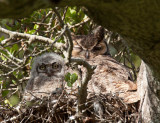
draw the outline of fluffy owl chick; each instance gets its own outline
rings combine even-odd
[[[24,99],[30,101],[36,98],[41,98],[47,96],[48,96],[53,93],[58,93],[62,91],[63,89],[64,75],[65,69],[64,65],[65,67],[64,59],[60,56],[54,53],[46,53],[42,55],[35,58],[33,63],[31,72],[29,81],[28,81],[25,92],[24,97]]]

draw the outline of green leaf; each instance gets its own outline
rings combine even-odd
[[[68,72],[65,76],[65,81],[68,82],[70,81],[70,76],[72,75]]]
[[[67,82],[67,86],[70,87],[72,87],[72,83],[71,82]]]
[[[60,39],[61,40],[56,41],[59,43],[65,43],[65,41]]]
[[[8,106],[12,107],[12,105],[8,99],[7,98],[4,102],[4,103],[10,105]]]
[[[4,40],[5,38],[6,37],[2,36],[0,37],[0,41]]]
[[[30,30],[26,33],[33,34],[37,31],[33,30]]]
[[[12,30],[12,28],[6,24],[5,25],[5,26],[8,30]]]
[[[76,14],[76,10],[70,8],[70,12],[72,15]]]
[[[73,73],[70,77],[71,83],[73,84],[78,78],[77,74],[75,73]]]
[[[13,54],[14,54],[15,51],[18,51],[19,48],[17,44],[15,44],[11,47],[13,48],[7,47],[6,47],[12,55]]]
[[[9,90],[6,90],[2,91],[2,97],[8,96],[7,95],[9,92]]]
[[[7,58],[3,57],[5,56],[0,56],[0,57],[3,61],[7,61]]]
[[[12,47],[13,49],[17,51],[19,48],[17,44],[14,44]]]
[[[67,82],[67,86],[72,87],[73,83],[78,79],[78,77],[76,73],[71,74],[68,72],[65,76],[65,81]]]
[[[17,95],[12,95],[9,99],[9,101],[11,105],[10,104],[11,107],[18,104],[20,100],[19,99]]]
[[[16,81],[14,80],[12,80],[13,84],[17,85]]]
[[[39,27],[39,25],[35,24],[34,27],[34,28],[36,31]]]
[[[18,75],[16,71],[14,71],[13,74],[15,77],[18,77]]]

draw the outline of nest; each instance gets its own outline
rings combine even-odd
[[[124,103],[121,99],[117,97],[112,94],[99,94],[101,95],[90,94],[85,104],[83,104],[85,108],[83,110],[81,113],[78,113],[77,104],[77,96],[72,94],[68,94],[64,92],[60,95],[56,95],[47,97],[42,99],[38,99],[32,103],[28,104],[27,105],[25,101],[22,101],[19,105],[19,106],[13,108],[5,107],[1,107],[0,112],[0,121],[3,123],[7,122],[7,123],[11,122],[32,123],[61,123],[65,122],[70,123],[78,122],[83,123],[107,122],[128,122],[132,123],[136,122],[138,117],[137,104],[130,104],[128,105]]]

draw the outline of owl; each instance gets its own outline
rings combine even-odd
[[[46,53],[42,55],[35,58],[33,63],[31,72],[29,81],[28,82],[25,90],[24,99],[30,101],[36,98],[41,98],[50,95],[50,94],[59,93],[63,90],[64,82],[63,84],[64,80],[65,68],[65,63],[63,58],[55,53]]]
[[[138,101],[139,97],[136,91],[137,87],[135,83],[130,80],[130,76],[129,71],[126,67],[119,63],[114,59],[107,55],[106,54],[107,50],[107,46],[104,40],[103,41],[104,35],[104,29],[100,26],[94,30],[92,34],[86,35],[76,35],[72,36],[74,45],[72,55],[73,57],[77,57],[84,58],[89,64],[97,66],[96,67],[96,69],[95,69],[91,79],[88,84],[88,92],[91,92],[97,94],[103,93],[102,94],[110,93],[115,94],[120,97],[127,103],[133,103]],[[83,73],[85,73],[86,72],[84,68],[82,68]]]

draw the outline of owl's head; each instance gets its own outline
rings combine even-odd
[[[33,77],[39,76],[54,77],[52,76],[57,77],[64,76],[64,61],[62,57],[54,53],[46,53],[42,55],[35,58],[34,61],[31,73],[31,75],[35,76]]]
[[[107,49],[107,47],[105,41],[103,40],[104,36],[104,28],[103,28],[100,26],[98,27],[94,30],[93,29],[93,33],[86,35],[72,35],[73,43],[74,45],[72,55],[76,57],[79,57],[87,59],[93,58],[98,55],[102,55],[106,53]]]

